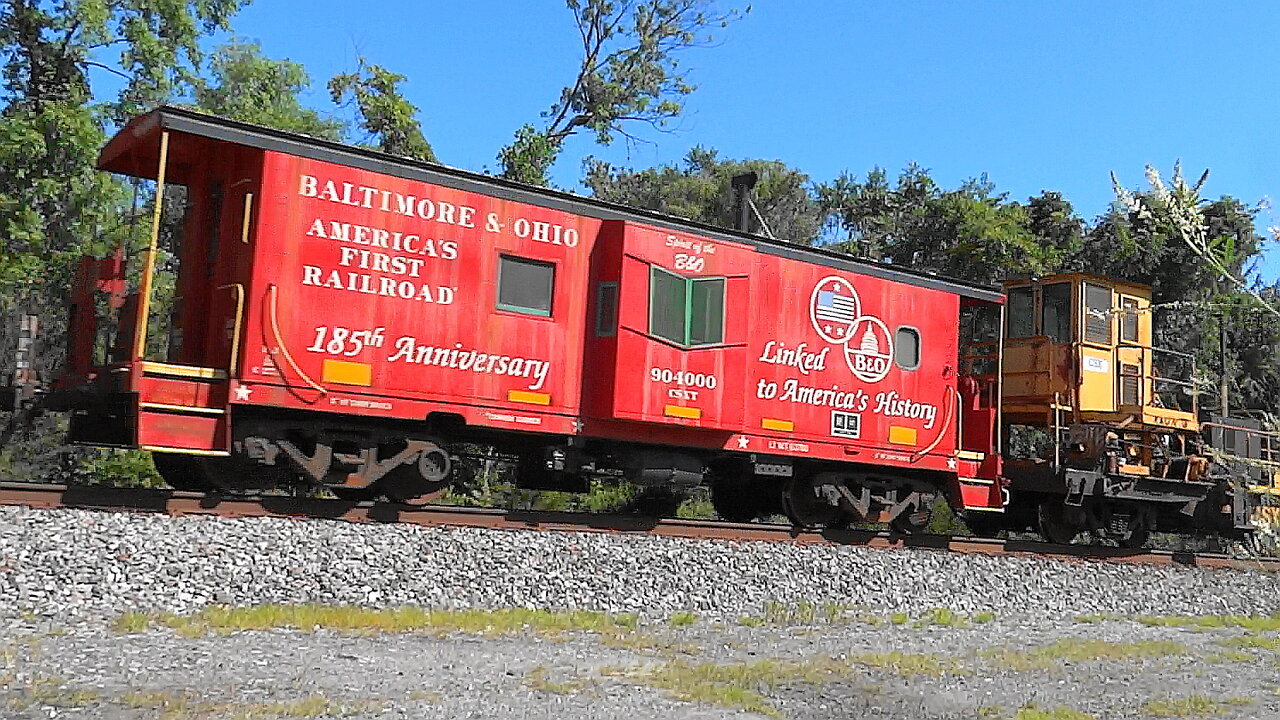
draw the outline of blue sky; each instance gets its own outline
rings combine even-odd
[[[1263,0],[1229,2],[1115,2],[758,0],[745,18],[722,31],[717,46],[690,51],[681,58],[698,90],[687,99],[687,114],[670,133],[641,132],[651,143],[600,148],[587,136],[572,139],[553,174],[558,185],[579,191],[580,161],[588,153],[636,169],[679,160],[695,144],[715,148],[725,157],[778,159],[823,182],[846,170],[862,177],[874,165],[896,172],[912,161],[923,165],[946,188],[985,172],[998,188],[1019,201],[1046,188],[1062,192],[1087,219],[1102,213],[1111,199],[1109,172],[1116,171],[1126,186],[1141,187],[1146,163],[1167,173],[1178,158],[1189,177],[1211,168],[1206,196],[1229,194],[1251,204],[1267,197],[1280,201],[1280,4]],[[258,0],[234,20],[237,35],[260,41],[268,56],[303,62],[315,81],[308,103],[329,110],[324,82],[335,73],[352,70],[359,55],[409,77],[404,93],[420,108],[424,131],[443,163],[476,171],[496,167],[495,155],[522,123],[536,122],[577,68],[578,44],[571,16],[560,0],[380,1]],[[1263,272],[1269,278],[1280,276],[1280,252],[1273,252]],[[1280,209],[1262,213],[1258,226],[1280,225]]]

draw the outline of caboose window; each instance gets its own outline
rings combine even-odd
[[[1027,287],[1013,288],[1007,293],[1008,312],[1007,317],[1006,331],[1007,338],[1026,338],[1034,335],[1034,302],[1031,288]]]
[[[499,262],[497,309],[534,315],[551,316],[555,269],[554,264],[525,258],[502,255]]]
[[[1085,319],[1084,324],[1084,341],[1108,345],[1112,343],[1112,291],[1109,287],[1085,283],[1084,288]]]
[[[1121,302],[1121,309],[1120,328],[1121,340],[1127,342],[1137,343],[1139,339],[1138,324],[1138,301],[1133,298],[1122,297]]]
[[[596,337],[613,337],[616,333],[618,314],[619,286],[617,282],[600,282],[597,287],[596,330]]]
[[[690,305],[689,338],[687,344],[694,345],[716,344],[723,341],[725,279],[697,279],[690,281],[691,292]]]
[[[920,332],[914,328],[904,326],[897,329],[895,335],[894,361],[897,366],[905,370],[916,370],[920,364]]]
[[[721,278],[687,278],[652,265],[650,281],[650,315],[649,330],[651,334],[685,346],[709,345],[723,342],[725,280]]]
[[[1072,292],[1070,283],[1055,283],[1042,286],[1042,301],[1041,334],[1046,336],[1055,344],[1069,343],[1073,340],[1072,325],[1071,300]]]

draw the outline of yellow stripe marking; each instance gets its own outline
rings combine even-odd
[[[770,430],[790,432],[794,430],[794,423],[790,421],[768,418],[763,418],[761,421],[762,428]]]
[[[324,359],[322,369],[322,381],[341,384],[363,386],[367,387],[371,385],[372,365],[365,363],[360,363],[328,359]]]
[[[699,419],[703,412],[698,408],[670,405],[664,405],[664,415],[689,419]]]
[[[223,457],[230,456],[231,453],[227,451],[207,450],[194,449],[146,445],[141,445],[139,449],[152,452],[183,454],[187,454],[201,456],[210,456]]]
[[[907,445],[917,445],[917,429],[908,427],[891,425],[889,428],[888,442],[892,444]]]
[[[214,368],[173,364],[148,361],[139,363],[143,372],[153,374],[206,379],[224,379],[228,376],[225,371]]]
[[[508,390],[507,395],[508,401],[517,402],[547,406],[551,401],[551,396],[546,393],[518,390]]]
[[[956,452],[956,457],[959,459],[974,461],[981,461],[985,459],[985,453],[976,451],[958,450]]]
[[[216,415],[220,415],[225,414],[225,410],[218,408],[190,406],[149,402],[139,402],[140,407],[145,410],[152,410],[160,412],[192,413]]]

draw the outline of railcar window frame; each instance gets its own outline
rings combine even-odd
[[[920,367],[922,355],[921,334],[918,328],[904,325],[896,328],[894,338],[894,364],[902,370],[913,371]],[[904,362],[902,353],[907,344],[902,341],[904,335],[912,338],[913,342],[914,358],[912,362]]]
[[[1074,342],[1072,300],[1072,283],[1063,281],[1041,285],[1040,334],[1049,338],[1053,344],[1068,344]]]
[[[618,281],[606,281],[598,283],[597,288],[595,328],[596,337],[616,337],[618,323],[620,295]]]
[[[724,344],[725,318],[725,301],[727,289],[727,278],[718,276],[706,277],[690,277],[679,274],[655,264],[650,264],[648,334],[686,348],[710,347]],[[664,298],[665,302],[659,303],[659,287],[665,290],[679,286],[678,297]]]
[[[1030,286],[1009,288],[1006,302],[1007,310],[1005,326],[1005,337],[1009,339],[1021,339],[1034,337],[1036,333],[1036,314],[1034,289]],[[1016,307],[1021,304],[1016,298],[1026,298],[1025,313],[1022,307]]]
[[[1084,342],[1097,345],[1113,346],[1115,337],[1113,315],[1115,304],[1115,289],[1109,286],[1095,283],[1085,282],[1083,286],[1081,304],[1083,311],[1081,340]],[[1105,291],[1107,300],[1105,309],[1092,304],[1091,292],[1099,294]],[[1100,295],[1096,299],[1101,300]],[[1105,339],[1101,339],[1105,333]]]
[[[517,255],[502,253],[499,257],[497,277],[495,305],[496,309],[536,317],[553,317],[556,268],[556,263]],[[504,301],[504,289],[512,286],[503,284],[511,276],[510,272],[505,270],[509,263],[530,268],[546,269],[549,273],[546,278],[545,308],[534,305],[526,305],[506,295],[508,301]]]
[[[1120,294],[1119,333],[1119,338],[1122,343],[1140,344],[1140,332],[1139,321],[1140,303],[1137,297]]]

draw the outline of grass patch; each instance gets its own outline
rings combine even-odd
[[[185,636],[198,637],[244,631],[290,628],[306,631],[323,629],[351,633],[432,633],[441,635],[455,632],[488,636],[505,636],[531,633],[546,636],[553,636],[575,631],[617,634],[634,630],[639,618],[631,614],[616,616],[594,611],[554,611],[521,609],[477,610],[432,610],[415,607],[406,607],[378,610],[347,606],[301,605],[262,605],[240,608],[217,606],[206,608],[193,615],[129,613],[117,620],[115,627],[118,632],[139,632],[153,625],[168,627]]]
[[[1184,644],[1168,641],[1115,642],[1100,640],[1076,638],[1064,638],[1034,649],[1023,651],[1000,648],[980,652],[979,656],[998,668],[1019,672],[1052,669],[1068,662],[1075,663],[1097,660],[1131,660],[1189,654],[1188,648]]]
[[[1225,714],[1232,708],[1251,704],[1248,698],[1231,697],[1219,700],[1199,695],[1148,701],[1142,705],[1141,710],[1145,715],[1162,718],[1189,718],[1206,717]]]
[[[762,618],[748,615],[739,617],[738,624],[742,626],[754,628],[762,626],[766,621]]]
[[[1218,641],[1219,644],[1229,648],[1253,648],[1265,650],[1273,652],[1280,652],[1280,637],[1276,636],[1265,636],[1243,635]]]
[[[136,691],[123,694],[115,700],[116,704],[135,709],[156,711],[158,720],[202,720],[213,717],[223,720],[263,720],[283,718],[342,717],[372,710],[378,706],[372,702],[338,703],[318,695],[285,702],[253,703],[214,703],[201,700],[198,694],[190,690],[180,692],[158,691]]]
[[[145,613],[135,611],[126,613],[117,618],[113,624],[113,628],[117,633],[124,634],[131,634],[145,632],[152,624],[151,616]]]
[[[7,683],[5,703],[10,709],[22,710],[34,707],[80,708],[97,703],[102,699],[97,691],[71,687],[64,679],[55,677],[36,677],[19,684]]]
[[[905,677],[924,675],[934,676],[963,673],[965,668],[958,662],[940,655],[893,652],[860,654],[844,658],[817,657],[798,662],[769,659],[739,663],[691,663],[676,658],[659,666],[633,669],[601,668],[599,672],[606,676],[625,676],[638,683],[666,691],[677,699],[708,704],[775,717],[781,716],[778,709],[771,705],[763,693],[782,684],[800,682],[817,685],[859,674],[859,667],[879,669]]]
[[[524,680],[524,685],[534,691],[563,695],[571,695],[580,693],[588,686],[589,680],[585,678],[572,678],[564,682],[556,682],[549,679],[547,669],[543,666],[539,665],[529,671]]]
[[[1238,663],[1248,663],[1253,662],[1257,659],[1253,654],[1239,650],[1229,650],[1213,653],[1202,656],[1201,660],[1206,663],[1215,664]]]
[[[690,626],[697,622],[698,616],[694,613],[690,611],[679,611],[671,615],[669,619],[669,624],[675,628],[680,628]]]
[[[995,620],[997,616],[995,613],[987,611],[983,611],[973,615],[971,618],[972,622],[976,624],[984,624]]]
[[[644,633],[630,633],[615,635],[601,635],[600,643],[606,647],[629,650],[635,652],[644,652],[657,654],[663,656],[688,655],[699,655],[703,650],[702,646],[695,643],[675,641]]]
[[[1042,709],[1033,704],[1027,704],[1018,710],[1012,720],[1093,720],[1093,716],[1063,705],[1052,709]]]
[[[1225,628],[1240,628],[1254,632],[1262,632],[1280,630],[1280,612],[1272,615],[1230,615],[1180,616],[1139,616],[1133,619],[1144,625],[1166,627]]]
[[[677,699],[761,714],[772,717],[781,717],[778,709],[769,703],[760,691],[785,683],[801,681],[818,684],[847,675],[850,670],[849,663],[823,658],[796,663],[768,659],[745,663],[720,664],[716,663],[691,664],[680,660],[671,661],[656,668],[642,669],[629,675],[632,679],[667,692]]]
[[[915,622],[915,627],[940,626],[954,628],[965,628],[970,626],[969,617],[946,608],[935,608],[928,611]]]
[[[916,653],[906,653],[896,651],[881,653],[864,653],[850,656],[849,660],[853,663],[891,672],[905,678],[920,676],[937,677],[950,674],[963,674],[968,671],[961,662],[938,654]]]

